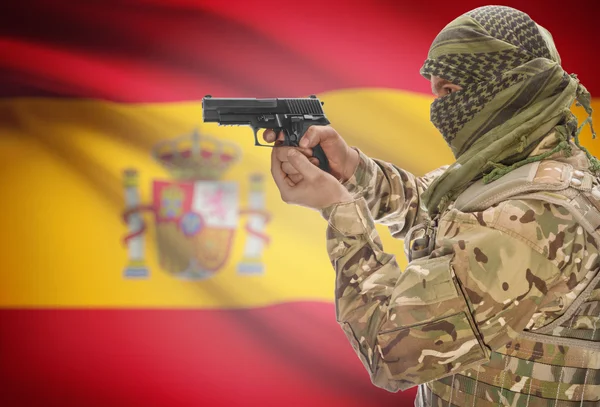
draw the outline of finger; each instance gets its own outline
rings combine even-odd
[[[276,184],[282,195],[283,193],[289,189],[289,184],[285,180],[286,176],[283,172],[281,168],[281,161],[277,157],[276,150],[278,149],[273,149],[271,156],[271,173]]]
[[[310,157],[309,160],[311,163],[317,166],[319,166],[319,161],[318,159],[314,157]]]
[[[273,129],[266,129],[263,133],[263,138],[265,142],[271,143],[275,141],[276,137],[275,133]]]
[[[283,145],[286,138],[283,130],[278,133],[277,141],[276,139],[275,142],[275,146],[279,146]],[[309,147],[300,147],[296,146],[296,148],[300,149],[303,153],[304,154],[308,156],[312,156],[312,149]],[[287,152],[286,155],[287,157]]]
[[[276,152],[278,160],[282,162],[284,162],[288,161],[288,151],[291,149],[295,149],[301,151],[304,155],[308,157],[312,157],[313,153],[312,154],[312,149],[301,149],[297,147],[283,146],[278,146],[274,149],[278,150]]]
[[[283,162],[281,166],[282,170],[285,174],[289,176],[292,175],[299,174],[298,170],[290,163],[286,161],[287,162]]]
[[[289,150],[288,155],[288,160],[295,169],[302,175],[304,179],[309,180],[314,180],[319,174],[320,170],[310,163],[307,157],[306,157],[295,150]]]
[[[288,175],[288,179],[289,179],[295,184],[296,184],[302,181],[303,179],[302,175],[300,174],[290,174],[292,175]]]
[[[313,156],[313,152],[312,148],[295,147],[295,149],[303,154],[308,158],[312,157]]]
[[[330,127],[328,126],[312,125],[314,126],[310,126],[300,141],[299,145],[302,147],[314,147],[322,142],[326,139],[330,137]]]
[[[294,147],[280,146],[275,148],[274,147],[274,152],[276,155],[278,160],[283,163],[288,161],[288,152]]]
[[[280,145],[284,142],[285,138],[285,134],[283,131],[279,131],[276,135],[274,129],[266,129],[263,133],[263,138],[265,141],[270,143],[275,142],[275,145]]]
[[[285,180],[290,187],[294,187],[296,184],[290,177],[286,177]]]

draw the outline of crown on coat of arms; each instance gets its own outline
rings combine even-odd
[[[166,168],[174,179],[181,180],[219,180],[230,166],[239,160],[241,156],[241,150],[235,143],[227,142],[205,135],[201,136],[196,129],[192,134],[157,143],[152,149],[152,155],[154,159]]]

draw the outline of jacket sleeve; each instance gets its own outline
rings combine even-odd
[[[586,247],[585,235],[577,233],[572,220],[567,217],[551,217],[552,206],[534,208],[513,206],[508,211],[502,204],[479,214],[460,213],[455,217],[441,221],[438,233],[438,248],[428,257],[415,260],[402,273],[393,255],[384,252],[366,201],[361,197],[351,202],[333,205],[321,212],[329,222],[327,232],[329,257],[336,272],[335,297],[337,320],[376,385],[389,391],[402,390],[461,371],[488,361],[491,351],[503,346],[526,327],[553,283],[559,279],[566,260],[575,265]],[[531,218],[546,210],[545,224],[541,232]],[[505,222],[516,222],[523,226],[526,220],[530,229],[518,233]]]
[[[422,177],[417,177],[405,170],[401,169],[390,163],[380,160],[370,158],[357,148],[353,147],[359,154],[359,163],[352,177],[342,184],[356,198],[363,197],[365,200],[375,222],[388,226],[394,238],[403,238],[411,227],[417,224],[423,223],[428,214],[421,204],[420,197],[433,180],[443,173],[448,166],[443,166],[426,174]]]

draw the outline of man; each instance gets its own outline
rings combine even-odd
[[[419,178],[389,163],[367,157],[358,148],[350,148],[331,127],[310,127],[299,148],[273,148],[271,172],[285,202],[318,209],[328,221],[328,250],[336,275],[336,317],[375,385],[394,392],[418,385],[417,406],[600,406],[600,234],[600,186],[596,173],[600,168],[598,161],[579,145],[577,121],[568,109],[576,98],[591,115],[588,93],[575,77],[564,73],[550,34],[523,13],[508,7],[488,6],[469,11],[446,26],[434,40],[421,73],[430,81],[436,98],[431,107],[431,119],[451,147],[457,161]],[[373,223],[387,224],[394,237],[406,239],[410,263],[403,273],[392,255],[385,253]],[[318,170],[310,148],[320,143],[330,162],[331,174]],[[276,134],[266,130],[264,139],[274,142]]]

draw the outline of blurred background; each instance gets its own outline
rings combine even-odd
[[[150,0],[24,1],[5,2],[0,7],[0,245],[3,263],[0,273],[0,406],[412,406],[416,389],[394,394],[375,388],[335,320],[333,273],[325,247],[326,222],[314,210],[283,204],[270,174],[270,149],[255,147],[250,127],[224,127],[202,123],[201,98],[208,94],[218,97],[305,97],[313,93],[323,100],[326,116],[347,142],[373,157],[387,160],[418,175],[454,161],[449,149],[429,120],[430,84],[418,74],[433,38],[448,22],[485,1],[413,1],[325,2]],[[598,16],[591,1],[553,2],[541,1],[501,1],[524,11],[553,34],[565,71],[576,74],[592,94],[595,111],[600,112],[600,80],[598,76]],[[386,251],[395,254],[403,268],[406,264],[401,241],[392,239],[386,229],[378,226]],[[600,148],[587,127],[581,141],[599,156]],[[572,108],[583,121],[583,108]]]

